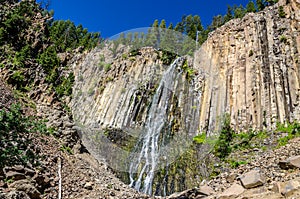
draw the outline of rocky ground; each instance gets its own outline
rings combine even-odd
[[[114,176],[113,172],[104,164],[94,159],[80,143],[78,140],[69,146],[65,146],[66,140],[53,136],[48,136],[40,134],[31,134],[35,146],[35,150],[41,158],[40,165],[35,167],[30,165],[25,166],[17,165],[6,167],[0,173],[0,198],[6,199],[13,198],[58,198],[60,183],[62,188],[61,191],[62,198],[128,198],[149,198],[151,197],[139,193],[126,185]],[[168,197],[169,199],[182,198],[282,198],[300,198],[300,139],[297,138],[290,141],[286,146],[273,150],[262,151],[259,149],[249,149],[237,152],[233,156],[247,157],[249,161],[248,164],[241,165],[235,169],[223,169],[221,174],[210,180],[201,182],[202,186],[179,193],[175,193]],[[62,132],[66,131],[70,134],[75,133],[70,129],[75,129],[71,117],[65,117],[69,114],[59,109],[53,109],[54,111],[47,113],[53,118],[52,125],[53,125],[56,115],[65,115],[64,119],[57,124]],[[13,97],[12,90],[0,81],[1,108],[6,108],[16,101]],[[48,112],[51,104],[40,103],[39,107],[48,106]],[[64,113],[57,113],[60,111]]]
[[[47,116],[49,125],[56,126],[57,131],[64,133],[60,136],[66,136],[67,139],[60,139],[56,132],[54,135],[49,136],[35,133],[31,133],[28,137],[32,138],[32,145],[37,156],[41,157],[39,161],[40,165],[36,166],[28,165],[25,166],[21,165],[6,166],[0,172],[0,199],[19,198],[25,199],[30,198],[58,198],[60,183],[61,185],[61,192],[62,198],[149,198],[132,189],[117,179],[106,165],[100,163],[91,156],[74,136],[74,130],[72,121],[68,114],[62,109],[60,105],[52,101],[44,96],[39,98],[37,106],[37,115],[42,116]],[[0,105],[1,109],[7,109],[13,103],[17,102],[11,89],[1,79],[0,84]],[[68,145],[65,144],[69,141]]]
[[[222,199],[227,198],[235,198],[246,199],[251,198],[255,199],[260,198],[300,198],[300,175],[299,171],[300,167],[300,138],[295,138],[288,143],[287,145],[275,150],[271,150],[257,155],[249,155],[253,159],[247,164],[241,165],[235,169],[228,169],[224,172],[210,180],[201,182],[203,185],[199,189],[187,190],[191,192],[187,198],[199,198],[203,197],[212,198],[218,198]],[[185,192],[172,195],[170,198],[177,198],[182,195],[186,194]],[[245,153],[250,153],[254,151],[246,150]]]

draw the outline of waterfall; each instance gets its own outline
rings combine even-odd
[[[171,105],[169,104],[171,96],[174,94],[173,89],[176,88],[177,81],[176,80],[180,74],[177,69],[178,64],[184,59],[178,57],[168,68],[163,75],[159,85],[153,97],[144,129],[140,136],[140,138],[135,150],[132,154],[130,160],[129,173],[130,181],[130,185],[136,189],[152,196],[152,190],[153,180],[155,176],[155,171],[158,169],[159,161],[161,158],[161,151],[163,146],[161,146],[164,128],[168,123],[168,110]]]

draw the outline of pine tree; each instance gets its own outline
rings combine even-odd
[[[166,22],[163,18],[160,23],[159,28],[166,28]]]
[[[133,38],[131,37],[133,37],[132,32],[130,32],[126,34],[126,44],[129,45],[133,42]]]
[[[200,17],[197,15],[196,14],[193,18],[193,21],[197,31],[203,31],[203,29],[204,29],[202,24],[201,21]]]
[[[256,11],[255,5],[253,1],[251,1],[247,4],[246,9],[247,13],[253,12],[254,14]]]
[[[265,7],[265,1],[263,0],[256,0],[256,3],[258,11],[262,11]]]
[[[152,25],[153,28],[158,28],[159,27],[159,23],[157,19],[156,19]]]
[[[222,16],[220,15],[216,15],[218,16],[214,16],[211,24],[209,27],[210,30],[212,31],[216,29],[224,24],[224,20]]]
[[[234,18],[242,18],[246,13],[246,12],[245,8],[241,5],[239,7],[235,6],[234,9]]]
[[[183,16],[181,22],[177,23],[175,27],[175,31],[177,31],[183,33],[185,32],[186,20],[186,16]]]
[[[225,23],[231,20],[232,18],[233,20],[233,13],[232,15],[233,11],[233,10],[231,6],[229,4],[227,7],[227,12],[224,17],[224,23]]]
[[[266,0],[267,4],[271,6],[272,5],[276,4],[278,1],[279,0]]]

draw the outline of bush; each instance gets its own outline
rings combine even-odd
[[[37,157],[32,150],[31,144],[32,140],[28,137],[30,132],[48,133],[48,130],[43,122],[39,121],[32,117],[28,117],[24,115],[22,110],[20,104],[14,104],[7,110],[0,110],[0,162],[0,168],[3,168],[5,166],[10,166],[16,164],[20,164],[25,165],[28,163],[37,164]]]
[[[285,18],[286,17],[286,13],[284,11],[283,6],[279,6],[279,11],[278,9],[279,15],[280,18]]]
[[[295,123],[291,123],[283,124],[277,123],[277,127],[276,131],[282,133],[287,133],[287,135],[283,137],[278,139],[278,146],[283,146],[287,144],[289,140],[294,139],[292,138],[299,137],[300,135],[300,123],[294,122]]]
[[[110,63],[106,63],[104,66],[104,71],[107,72],[111,69],[111,64]]]
[[[46,72],[49,72],[53,70],[53,68],[58,67],[60,65],[60,61],[58,57],[54,46],[49,46],[47,49],[40,54],[38,56],[37,60],[40,65],[44,68]]]
[[[194,137],[193,136],[193,141],[198,144],[202,144],[205,143],[206,139],[206,134],[204,133],[197,135]]]
[[[73,73],[70,73],[68,77],[67,78],[63,77],[62,78],[60,85],[59,83],[58,85],[55,89],[55,90],[59,96],[64,96],[62,95],[70,96],[72,93],[72,89],[75,78]]]
[[[287,37],[285,35],[281,35],[279,39],[281,41],[279,42],[287,43]]]
[[[214,147],[214,152],[215,156],[219,157],[220,159],[224,159],[230,154],[231,150],[231,143],[233,139],[234,132],[230,125],[230,116],[229,114],[225,114],[223,119],[223,123],[221,131],[218,139]]]

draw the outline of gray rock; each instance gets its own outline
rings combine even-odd
[[[265,176],[258,170],[252,170],[245,174],[240,178],[241,181],[243,186],[247,189],[254,188],[263,185],[265,182]]]
[[[300,156],[294,156],[287,159],[288,160],[280,161],[279,164],[280,168],[285,169],[289,169],[300,168]]]
[[[88,190],[92,190],[93,188],[93,184],[91,182],[87,182],[84,186],[84,188]]]
[[[41,198],[41,194],[40,193],[35,186],[33,186],[29,180],[25,179],[21,180],[19,180],[14,182],[10,184],[9,183],[9,188],[12,189],[26,193],[31,199],[37,199]]]
[[[14,171],[21,173],[24,173],[25,172],[24,167],[25,166],[20,165],[17,165],[13,166],[11,170]]]
[[[34,176],[35,172],[36,173],[34,170],[27,168],[25,168],[24,171],[25,171],[25,175],[33,177],[31,176]]]
[[[290,180],[292,181],[278,183],[279,192],[286,197],[288,197],[292,196],[295,192],[299,190],[300,186],[300,182],[295,180]]]
[[[198,189],[190,189],[180,192],[178,192],[174,193],[167,198],[170,199],[182,199],[180,198],[185,199],[198,197],[196,198],[202,198],[207,196]]]
[[[14,171],[7,171],[9,172],[5,173],[6,178],[8,179],[19,180],[24,179],[27,177],[22,173],[21,173]]]
[[[236,184],[234,184],[219,195],[219,199],[229,199],[237,197],[242,194],[245,190],[241,185],[234,183]]]
[[[39,174],[37,175],[32,179],[35,180],[37,184],[41,186],[41,188],[45,189],[46,188],[50,185],[50,179],[47,175],[43,174]]]
[[[41,193],[31,184],[23,184],[21,185],[17,187],[16,186],[16,190],[25,192],[31,199],[40,199],[41,197]]]
[[[5,199],[31,199],[25,192],[21,191],[12,191],[7,194]]]
[[[207,196],[211,195],[215,193],[214,191],[210,186],[204,185],[205,186],[201,186],[199,190],[200,193]]]
[[[0,193],[0,199],[6,199],[6,197],[4,193]]]

